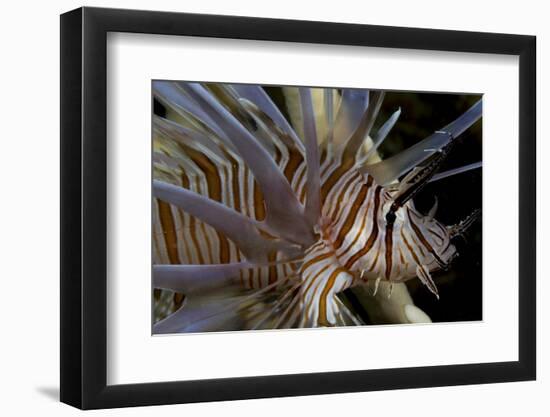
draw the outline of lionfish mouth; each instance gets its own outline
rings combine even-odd
[[[200,332],[222,330],[291,328],[360,325],[366,322],[340,295],[347,289],[373,286],[375,296],[381,284],[390,289],[415,277],[438,297],[438,290],[430,272],[448,268],[457,252],[450,239],[465,232],[474,222],[473,216],[454,226],[444,226],[434,218],[435,208],[425,215],[415,209],[412,198],[429,182],[482,166],[479,162],[445,172],[437,172],[462,133],[482,117],[481,99],[455,120],[418,143],[383,161],[377,151],[401,116],[398,109],[373,133],[373,128],[385,95],[382,91],[341,89],[283,88],[288,107],[295,108],[289,120],[261,86],[158,81],[152,84],[154,97],[164,110],[153,116],[154,174],[153,234],[155,306],[154,333]]]

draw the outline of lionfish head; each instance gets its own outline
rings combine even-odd
[[[425,215],[420,214],[414,207],[404,207],[400,213],[403,220],[404,227],[408,228],[410,234],[423,250],[419,252],[420,263],[427,266],[430,271],[448,268],[453,260],[458,254],[456,247],[452,242],[452,235],[449,228],[433,217],[433,213],[429,213]]]

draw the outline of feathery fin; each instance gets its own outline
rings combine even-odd
[[[222,204],[187,189],[157,180],[153,180],[153,195],[161,200],[179,207],[191,215],[212,226],[234,242],[249,260],[257,260],[264,261],[268,251],[284,249],[283,242],[267,240],[260,235],[257,229],[261,224],[229,208]]]
[[[307,196],[305,209],[306,217],[313,228],[319,220],[320,212],[320,172],[319,149],[316,131],[315,119],[312,102],[310,88],[299,88],[299,92],[301,101],[302,117],[304,124],[304,130],[306,150],[307,176]]]
[[[377,183],[381,185],[388,185],[447,145],[482,117],[482,101],[480,100],[453,122],[421,141],[398,154],[378,163],[361,167],[359,171],[366,172],[373,176]]]
[[[308,223],[301,205],[286,179],[266,150],[262,147],[250,132],[202,86],[194,83],[188,83],[183,86],[186,92],[201,105],[210,117],[223,128],[240,155],[252,172],[263,193],[267,211],[266,223],[273,229],[277,231],[280,236],[292,241],[308,246],[314,242],[313,232]]]
[[[336,114],[333,131],[333,142],[335,148],[341,147],[357,128],[368,105],[369,99],[369,94],[368,90],[364,90],[344,89],[342,95],[341,101]]]
[[[167,289],[178,292],[182,292],[187,295],[235,284],[238,282],[238,273],[243,270],[257,266],[253,263],[244,261],[236,263],[207,265],[153,265],[153,287]]]
[[[188,118],[190,115],[196,119],[214,133],[226,144],[232,149],[234,149],[232,143],[228,140],[227,136],[221,127],[216,124],[197,103],[188,96],[179,88],[177,84],[160,81],[153,81],[153,95],[162,103],[173,110],[184,118]]]
[[[344,156],[355,158],[360,148],[369,134],[382,104],[385,94],[383,91],[375,91],[369,99],[369,104],[361,119],[357,128],[346,142],[342,150]]]
[[[232,86],[242,98],[246,99],[253,103],[266,114],[286,133],[292,138],[296,147],[303,153],[305,151],[302,143],[289,123],[262,87],[250,85],[234,84]]]

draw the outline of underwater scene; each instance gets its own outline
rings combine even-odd
[[[164,334],[448,322],[482,320],[482,94],[392,91],[325,87],[284,86],[153,80],[152,85],[152,334]]]

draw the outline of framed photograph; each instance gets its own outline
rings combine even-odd
[[[111,9],[82,8],[61,15],[61,401],[85,409],[534,380],[536,373],[535,268],[535,36]]]

